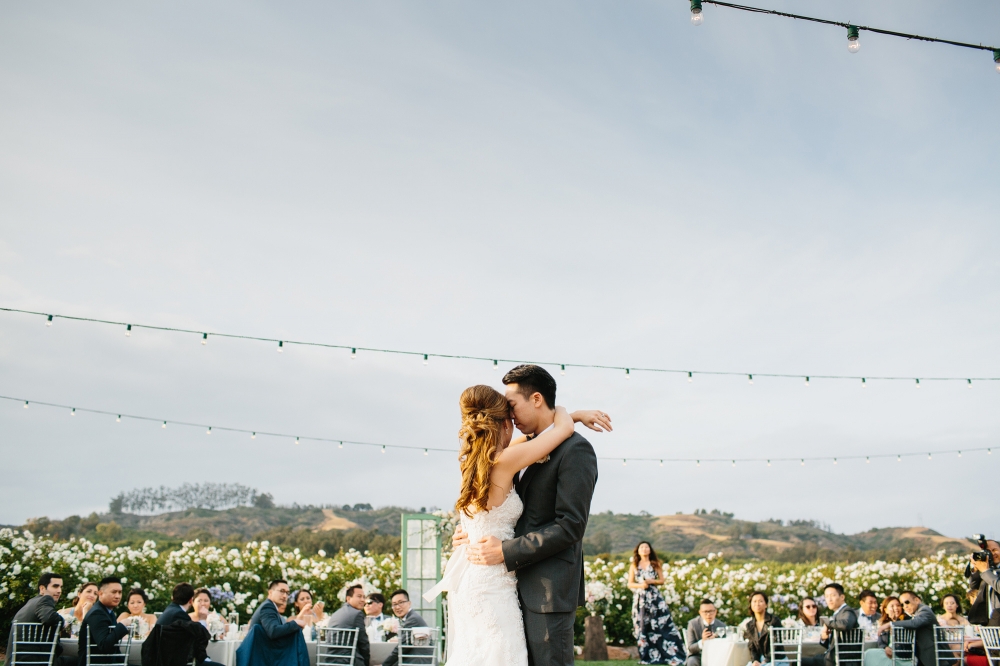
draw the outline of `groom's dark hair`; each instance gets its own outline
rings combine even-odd
[[[537,365],[523,364],[515,367],[506,373],[502,380],[504,385],[517,384],[519,388],[519,392],[526,399],[530,399],[531,395],[537,392],[542,396],[547,406],[551,409],[555,409],[556,393],[556,383],[553,377],[543,368]]]

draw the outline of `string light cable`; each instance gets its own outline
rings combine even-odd
[[[458,454],[458,449],[412,445],[377,443],[339,438],[301,435],[236,427],[213,426],[208,424],[131,414],[119,411],[77,407],[65,404],[29,400],[22,397],[0,395],[0,400],[22,403],[24,408],[39,406],[68,410],[73,417],[78,413],[86,413],[114,417],[117,424],[126,419],[162,424],[160,428],[165,429],[170,425],[202,429],[209,435],[215,432],[225,432],[249,434],[253,440],[260,436],[279,438],[298,445],[302,440],[324,443],[336,443],[341,450],[346,445],[378,448],[383,454],[388,449],[408,450],[421,452],[427,456],[431,451]],[[839,461],[864,459],[867,464],[873,459],[895,458],[899,463],[904,458],[938,455],[955,454],[961,459],[963,453],[984,452],[988,455],[992,455],[992,447],[965,447],[967,448],[879,454],[833,455],[806,457],[799,456],[787,457],[747,457],[697,458],[656,456],[648,457],[596,456],[600,460],[621,462],[624,467],[629,462],[644,462],[657,463],[661,468],[666,463],[693,463],[699,467],[704,463],[729,463],[735,467],[737,463],[753,463],[796,462],[803,466],[808,462],[826,462],[836,465]]]
[[[769,373],[706,370],[579,363],[545,360],[519,359],[369,347],[354,345],[273,338],[231,333],[214,332],[176,327],[123,322],[97,318],[48,313],[12,308],[0,307],[0,312],[23,314],[44,317],[46,326],[52,326],[54,319],[102,324],[122,328],[127,337],[131,337],[134,330],[143,329],[192,335],[206,346],[210,337],[266,342],[272,344],[279,353],[292,346],[312,347],[350,351],[350,356],[353,360],[359,352],[364,352],[418,357],[427,365],[432,358],[489,362],[494,370],[498,369],[500,363],[519,364],[533,364],[558,368],[563,375],[570,368],[610,370],[624,374],[626,379],[638,372],[683,375],[692,383],[696,375],[709,376],[727,376],[747,378],[751,385],[754,377],[762,377],[803,380],[808,387],[810,380],[852,380],[865,387],[873,380],[888,381],[904,381],[920,387],[922,382],[959,382],[972,389],[973,382],[1000,382],[1000,377],[980,376],[919,376],[856,375]]]
[[[913,40],[942,44],[991,52],[996,70],[1000,73],[1000,47],[962,42],[896,31],[801,15],[763,8],[714,0],[690,0],[691,22],[697,26],[704,23],[703,3],[754,13],[770,15],[840,27],[847,30],[848,52],[857,53],[860,49],[860,35],[861,31]]]

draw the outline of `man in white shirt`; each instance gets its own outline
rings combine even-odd
[[[385,642],[384,632],[378,627],[389,617],[383,613],[385,602],[384,596],[379,593],[370,593],[367,597],[364,606],[366,631],[368,635],[370,642]]]
[[[877,629],[880,617],[878,599],[872,590],[863,590],[859,596],[858,626],[868,634],[876,631]]]

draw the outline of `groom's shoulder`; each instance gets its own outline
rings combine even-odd
[[[590,442],[578,432],[575,432],[559,446],[559,450],[568,452],[569,450],[586,451],[593,453],[593,448]]]

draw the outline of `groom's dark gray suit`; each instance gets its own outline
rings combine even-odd
[[[525,507],[515,527],[515,538],[503,542],[502,549],[506,568],[517,573],[519,595],[523,614],[530,663],[536,666],[572,666],[574,662],[573,633],[576,609],[585,603],[582,542],[590,513],[590,506],[598,475],[597,459],[591,443],[575,432],[551,453],[549,461],[530,465],[514,486]]]

